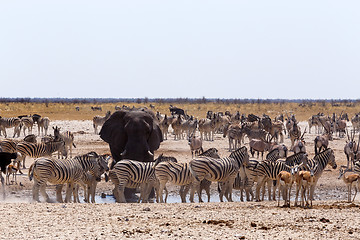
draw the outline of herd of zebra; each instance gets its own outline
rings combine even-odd
[[[242,202],[245,194],[247,201],[264,201],[266,187],[268,191],[268,200],[276,200],[276,191],[281,193],[286,205],[290,204],[291,185],[296,184],[295,206],[298,204],[298,196],[300,191],[302,207],[314,198],[314,191],[318,181],[327,165],[335,169],[337,166],[334,152],[328,145],[334,133],[339,132],[339,136],[347,135],[348,140],[345,152],[349,163],[345,171],[341,168],[340,172],[347,186],[350,179],[344,175],[347,170],[360,174],[360,152],[358,153],[360,138],[357,144],[354,138],[360,124],[360,117],[357,113],[352,120],[353,129],[349,136],[346,125],[347,115],[343,115],[330,117],[320,113],[309,118],[309,133],[314,125],[319,136],[314,139],[315,156],[311,159],[306,151],[304,137],[306,129],[302,132],[294,115],[285,117],[281,115],[272,120],[267,114],[260,117],[253,114],[247,116],[236,114],[222,114],[209,112],[206,118],[198,120],[194,117],[177,114],[167,116],[159,113],[156,115],[165,140],[171,126],[175,140],[189,138],[199,132],[201,141],[214,141],[214,135],[220,133],[229,139],[229,149],[230,153],[228,157],[220,157],[216,147],[200,153],[189,161],[179,162],[173,157],[160,156],[153,162],[147,163],[131,160],[124,160],[114,163],[110,154],[101,155],[94,152],[72,157],[71,148],[75,147],[73,134],[68,131],[61,133],[58,127],[53,127],[54,137],[49,139],[45,136],[40,144],[12,139],[3,139],[0,144],[1,152],[17,152],[23,159],[23,167],[25,167],[25,157],[29,156],[36,159],[29,169],[29,179],[34,180],[33,191],[33,200],[39,201],[39,191],[47,202],[51,201],[45,190],[47,182],[56,185],[56,201],[63,202],[61,194],[63,185],[67,185],[65,202],[75,201],[80,202],[78,191],[80,186],[84,187],[85,202],[95,202],[96,185],[103,174],[114,183],[113,194],[117,202],[127,202],[124,192],[125,188],[140,188],[139,202],[148,202],[151,190],[155,188],[156,202],[166,202],[168,193],[166,187],[167,182],[181,187],[179,194],[182,202],[186,202],[186,196],[190,191],[190,201],[194,203],[194,194],[198,194],[199,202],[202,202],[201,191],[205,190],[210,201],[210,184],[217,181],[220,200],[232,201],[232,189],[240,190]],[[31,128],[26,126],[29,134],[35,122],[38,126],[38,135],[43,127],[46,135],[50,120],[45,117],[24,116],[20,118],[0,118],[0,128],[6,138],[6,128],[14,127],[14,133],[20,132],[21,128],[25,126],[27,121],[32,123]],[[244,146],[245,136],[248,137],[251,155],[254,151],[263,152],[268,151],[264,161],[250,157],[248,149]],[[105,116],[95,116],[93,120],[94,132],[98,134],[97,127],[103,125],[112,113],[108,112]],[[287,157],[289,150],[283,143],[286,133],[291,141],[290,151],[294,154]],[[58,158],[63,157],[67,158],[70,150],[70,158],[66,160],[57,160],[50,156],[58,150]],[[349,185],[360,181],[358,177]],[[165,189],[166,196],[164,201],[163,193]],[[341,127],[344,120],[345,128]],[[45,129],[43,122],[47,122]]]

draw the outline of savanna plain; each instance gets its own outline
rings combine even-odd
[[[347,202],[347,190],[343,181],[338,179],[339,170],[327,167],[316,188],[313,207],[309,209],[293,206],[293,197],[291,201],[291,207],[278,207],[277,201],[247,202],[240,202],[238,190],[233,191],[233,202],[219,202],[217,184],[213,183],[211,187],[211,203],[181,203],[178,193],[179,187],[168,184],[169,195],[169,203],[115,203],[112,196],[113,183],[102,180],[98,185],[96,192],[96,203],[38,203],[32,201],[32,185],[27,175],[28,169],[23,169],[24,174],[16,176],[18,184],[6,185],[6,197],[0,204],[2,219],[0,226],[0,239],[127,239],[209,239],[360,239],[360,197],[351,203]],[[95,103],[91,104],[55,103],[0,103],[0,116],[5,117],[12,117],[20,115],[36,113],[51,118],[49,133],[56,126],[74,133],[76,146],[72,155],[83,154],[93,150],[101,154],[109,152],[109,146],[93,131],[92,118],[96,115],[104,116],[106,111],[114,111],[115,105],[121,106],[125,104],[131,107],[149,106],[150,103]],[[360,105],[351,105],[341,104],[334,106],[329,103],[319,103],[304,105],[293,103],[276,104],[272,103],[227,104],[223,103],[204,103],[190,104],[172,103],[198,118],[205,118],[207,111],[222,112],[229,111],[234,114],[238,111],[246,114],[253,113],[258,115],[267,114],[272,118],[280,113],[287,114],[295,114],[302,131],[307,127],[307,132],[304,137],[309,158],[314,156],[314,139],[317,135],[314,128],[309,132],[306,121],[311,115],[321,112],[327,114],[347,112],[351,118],[355,113],[360,111]],[[170,127],[168,139],[162,142],[160,147],[155,153],[155,158],[161,154],[175,157],[180,162],[188,162],[192,159],[187,139],[175,141]],[[347,139],[336,136],[328,145],[334,150],[338,168],[347,163],[343,150]],[[220,156],[229,156],[228,140],[220,134],[216,134],[213,141],[203,141],[204,150],[213,147],[218,148]],[[155,103],[153,111],[169,115],[169,103]],[[55,199],[55,187],[49,184],[47,188],[47,193]],[[92,111],[90,106],[102,106],[102,111]],[[29,166],[35,159],[27,158],[25,166]],[[285,136],[285,144],[290,147],[290,139]],[[36,125],[32,132],[38,134]],[[12,136],[12,130],[8,128],[8,134]],[[351,123],[347,122],[348,128],[351,129]],[[247,138],[244,145],[248,147]]]

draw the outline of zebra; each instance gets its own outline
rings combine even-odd
[[[248,201],[252,201],[254,197],[254,195],[252,189],[254,183],[253,179],[247,176],[247,172],[245,167],[243,165],[237,174],[233,184],[233,189],[238,190],[240,190],[240,201],[244,201],[244,197],[243,192],[245,189],[246,199]],[[218,191],[220,194],[222,185],[222,183],[218,183]],[[251,160],[249,160],[249,164]],[[251,195],[251,199],[250,197]]]
[[[40,129],[43,136],[45,131],[45,137],[47,134],[48,128],[50,123],[50,119],[47,117],[40,117],[37,122],[38,128],[38,134],[40,137]]]
[[[7,135],[6,130],[6,128],[10,128],[14,127],[14,132],[13,139],[17,134],[19,137],[20,133],[20,126],[21,122],[20,118],[17,117],[5,118],[0,117],[0,135],[1,137],[1,132],[3,132],[6,139]]]
[[[21,117],[21,122],[20,129],[21,127],[23,128],[24,136],[26,136],[25,130],[28,129],[28,134],[31,134],[32,133],[32,129],[34,124],[33,118],[31,117],[23,117],[22,119]]]
[[[69,131],[63,132],[65,133],[60,133],[60,129],[62,128],[56,126],[55,129],[53,126],[54,132],[55,141],[59,141],[61,140],[65,142],[66,153],[67,152],[69,148],[70,153],[70,157],[72,157],[72,145],[75,149],[76,147],[76,145],[74,143],[74,134]],[[67,158],[67,155],[65,155],[65,158]]]
[[[199,197],[199,202],[202,202],[200,191],[200,184],[201,180],[206,179],[210,181],[224,182],[225,186],[223,188],[220,193],[220,201],[222,202],[225,191],[227,191],[226,197],[228,201],[232,201],[232,187],[237,173],[242,165],[246,166],[249,160],[249,156],[247,150],[248,149],[244,146],[231,153],[229,157],[218,159],[207,157],[203,157],[197,158],[193,160],[189,163],[191,173],[194,175],[194,186],[191,191],[191,199],[193,199],[195,189],[197,190]]]
[[[57,151],[62,153],[63,155],[67,154],[64,141],[53,141],[55,142],[41,143],[40,144],[36,143],[20,142],[16,145],[16,151],[20,153],[23,157],[23,168],[27,168],[25,166],[25,162],[26,156],[29,156],[33,158],[37,158],[45,156],[50,156],[51,158],[52,153]]]
[[[107,120],[110,118],[111,114],[110,110],[109,112],[108,110],[106,114],[104,117],[100,116],[97,115],[93,117],[93,125],[95,133],[96,134],[98,134],[97,128],[98,126],[102,126],[106,121]]]
[[[180,195],[182,203],[186,202],[186,196],[194,180],[194,178],[192,174],[188,163],[177,163],[170,161],[166,161],[168,162],[163,162],[159,164],[155,164],[155,175],[158,180],[160,185],[158,191],[158,195],[160,198],[160,202],[164,202],[163,197],[163,190],[166,189],[166,183],[169,182],[176,185],[181,186],[180,191]],[[218,154],[218,150],[215,148],[211,148],[199,155],[198,157],[204,157],[221,158]],[[210,188],[211,182],[205,179],[200,182],[200,190],[199,194],[201,195],[201,190],[205,188],[208,198],[208,203],[210,200]],[[193,198],[191,198],[190,201],[193,202]]]
[[[277,186],[276,182],[273,183],[275,188],[273,192],[273,197],[271,197],[271,182],[277,179],[278,174],[282,171],[286,171],[290,172],[292,165],[288,165],[285,163],[299,163],[301,162],[306,164],[307,158],[307,154],[302,153],[298,153],[288,157],[285,161],[270,161],[266,160],[258,164],[255,171],[258,179],[256,187],[256,201],[260,201],[260,189],[263,188],[263,197],[265,192],[264,191],[265,182],[269,183],[268,184],[268,188],[269,200],[274,199],[275,201],[275,197]]]
[[[80,185],[83,187],[84,191],[84,201],[88,203],[90,203],[90,201],[95,204],[95,196],[97,184],[98,182],[95,176],[90,173],[89,171],[84,173],[82,181],[78,185],[77,183],[73,189],[74,198],[76,198],[76,202],[80,202],[78,192]],[[105,174],[105,180],[107,183],[108,179],[108,178],[105,172],[109,170],[108,166],[108,162],[109,158],[112,158],[110,156],[100,155],[98,156],[104,158],[104,159],[106,166],[105,168],[103,164],[98,165],[100,166],[100,174],[101,176],[104,172]],[[60,186],[57,186],[59,191]]]
[[[46,202],[50,202],[50,199],[45,190],[47,181],[58,186],[56,196],[58,202],[62,202],[61,189],[59,186],[66,183],[68,184],[68,189],[67,187],[65,202],[69,202],[71,197],[72,190],[75,185],[73,184],[83,182],[84,178],[84,174],[88,171],[95,177],[97,181],[101,181],[101,167],[108,170],[107,166],[103,158],[94,152],[87,153],[89,154],[77,156],[72,159],[65,160],[60,160],[42,157],[35,160],[33,164],[30,167],[28,175],[30,180],[34,179],[34,184],[32,192],[34,201],[40,202],[39,197],[39,189],[42,194]]]
[[[152,187],[155,187],[156,191],[158,191],[159,184],[157,179],[155,175],[155,171],[154,166],[156,162],[169,161],[176,161],[176,159],[164,157],[161,154],[158,159],[154,162],[141,162],[133,160],[122,160],[118,162],[114,165],[112,170],[116,175],[118,179],[118,197],[116,200],[119,202],[125,203],[126,201],[124,193],[125,187],[129,184],[130,180],[132,182],[141,184],[141,190],[140,197],[138,202],[142,201],[143,202],[147,201]]]
[[[317,182],[321,176],[325,168],[328,164],[334,169],[336,169],[337,165],[335,159],[334,151],[330,148],[329,148],[314,156],[314,158],[307,161],[307,166],[303,166],[301,170],[307,170],[310,168],[315,168],[314,174],[315,176],[315,184],[311,186],[310,191],[310,198],[313,199],[313,196],[315,189],[316,184],[317,186]],[[300,189],[299,189],[297,185],[296,192],[295,205],[297,205],[298,194]]]
[[[238,147],[237,146],[238,143],[240,148],[241,144],[242,141],[244,144],[244,135],[240,125],[238,124],[231,124],[229,123],[228,125],[227,123],[223,129],[223,135],[224,139],[227,135],[228,136],[229,142],[229,151],[232,151],[232,146],[235,148],[233,148],[235,151]],[[235,143],[233,142],[235,139]]]

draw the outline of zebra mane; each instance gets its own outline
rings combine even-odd
[[[294,166],[296,164],[300,164],[300,161],[304,158],[304,154],[307,158],[307,153],[301,152],[299,153],[297,153],[290,156],[286,158],[285,163],[286,165],[290,166]]]
[[[243,152],[241,153],[247,152],[247,148],[244,146],[240,148],[239,148],[231,153],[229,157],[232,158],[236,158],[237,154]]]
[[[266,155],[266,159],[268,159],[268,156],[272,155],[273,153],[274,155],[277,150],[278,154],[280,152],[279,149],[276,148],[271,151]]]
[[[316,160],[317,160],[323,155],[325,155],[329,153],[329,151],[333,150],[330,148],[328,148],[319,153],[315,155],[313,159]]]
[[[154,169],[159,163],[164,162],[173,162],[177,163],[178,162],[176,158],[174,157],[168,156],[164,156],[163,153],[156,159],[155,159],[153,167]]]
[[[202,153],[197,156],[207,156],[215,158],[220,158],[220,156],[218,154],[218,150],[215,148],[209,148],[209,149]]]

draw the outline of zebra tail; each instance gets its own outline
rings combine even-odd
[[[30,167],[28,173],[29,180],[32,181],[33,177],[34,167],[35,169],[36,160]]]
[[[201,181],[200,180],[197,176],[195,172],[193,171],[192,166],[192,162],[189,163],[189,168],[192,175],[194,176],[197,181]]]
[[[217,187],[218,189],[218,193],[222,192],[221,191],[220,184],[220,182],[218,182],[218,187]]]

